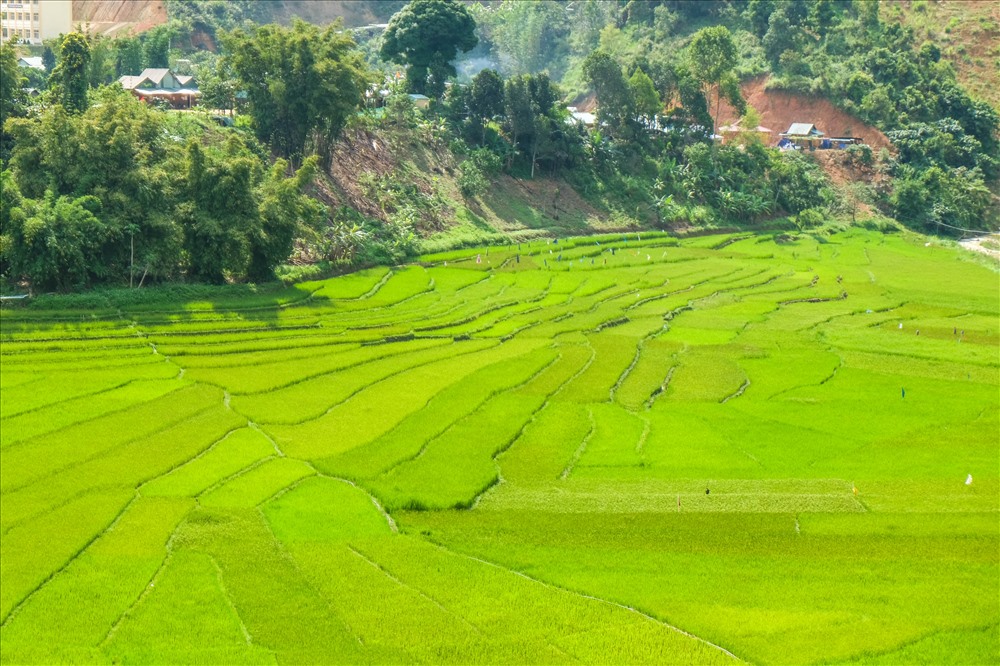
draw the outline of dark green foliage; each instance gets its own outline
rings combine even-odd
[[[794,214],[806,209],[822,205],[826,180],[819,168],[809,160],[796,153],[780,153],[757,144],[750,144],[742,148],[735,146],[721,146],[714,150],[706,143],[697,143],[684,149],[684,167],[666,172],[668,190],[687,200],[709,205],[719,211],[726,218],[743,222],[752,222],[765,216],[779,213]]]
[[[88,71],[90,60],[90,46],[87,39],[82,33],[73,32],[63,37],[59,62],[52,74],[52,80],[56,84],[55,88],[57,98],[64,107],[72,113],[81,113],[87,108]]]
[[[940,166],[945,167],[965,167],[970,168],[978,166],[985,171],[996,172],[996,158],[984,152],[981,144],[977,138],[966,134],[962,126],[953,118],[946,118],[933,123],[913,123],[900,130],[889,132],[888,135],[897,149],[900,161],[918,167]]]
[[[326,216],[326,209],[317,201],[303,194],[305,189],[317,172],[318,156],[311,156],[305,160],[301,168],[291,177],[285,177],[288,166],[283,160],[276,161],[258,188],[259,199],[260,228],[251,239],[251,254],[248,275],[252,280],[272,279],[275,266],[287,260],[292,251],[295,238],[301,236],[302,230],[316,228]]]
[[[170,27],[161,25],[154,28],[146,32],[143,36],[144,58],[146,67],[157,68],[165,68],[169,67],[169,54],[171,38],[173,37],[173,32]],[[134,72],[135,75],[140,72]]]
[[[713,123],[713,134],[718,124],[718,116],[721,100],[724,95],[732,100],[741,101],[738,83],[732,73],[737,63],[737,50],[730,31],[724,26],[714,26],[700,30],[694,35],[689,48],[689,56],[693,76],[701,82],[706,91],[706,100],[709,95],[708,90],[712,85],[717,87],[716,95],[717,99]]]
[[[954,169],[938,166],[922,169],[906,166],[897,169],[893,193],[890,200],[894,215],[900,220],[927,232],[948,235],[956,235],[965,230],[977,231],[983,229],[985,212],[990,204],[991,193],[983,183],[981,172],[977,169],[970,170],[964,167]]]
[[[566,114],[556,106],[560,95],[545,73],[533,76],[524,75],[507,80],[504,91],[505,117],[503,127],[515,149],[530,160],[530,177],[534,177],[537,166],[542,163],[552,169],[571,163],[577,139],[567,126],[565,120]],[[508,165],[512,164],[512,153]]]
[[[7,118],[19,115],[23,112],[23,104],[21,87],[22,77],[17,59],[17,55],[12,45],[4,42],[0,47],[0,129],[1,131]]]
[[[115,69],[115,73],[117,77],[128,75],[137,75],[143,71],[144,55],[142,43],[138,38],[130,36],[116,40]]]
[[[47,42],[44,46],[42,55],[43,65],[45,66],[46,72],[50,74],[55,68],[57,63],[56,54],[50,45]]]
[[[779,67],[782,54],[796,48],[800,29],[798,27],[794,27],[783,8],[781,6],[769,15],[768,28],[762,39],[762,44],[767,58],[773,67]]]
[[[100,212],[100,202],[93,196],[75,198],[64,196],[58,197],[49,190],[41,200],[23,200],[11,211],[4,227],[4,264],[13,274],[26,277],[38,290],[69,290],[83,287],[103,277],[105,266],[101,260],[102,247],[109,239],[110,231],[95,214]]]
[[[596,95],[598,103],[598,118],[600,122],[606,123],[612,135],[621,138],[627,138],[636,134],[635,124],[636,110],[633,90],[626,79],[618,62],[610,55],[602,51],[595,51],[583,62],[583,71]]]
[[[310,158],[293,178],[286,178],[287,164],[281,159],[268,171],[259,156],[234,134],[223,149],[206,147],[193,138],[184,149],[167,138],[167,115],[149,108],[121,89],[108,87],[97,91],[94,105],[80,115],[71,115],[59,104],[31,119],[12,119],[7,125],[15,141],[9,171],[3,175],[2,256],[4,273],[13,280],[28,279],[35,288],[65,290],[100,284],[132,284],[170,279],[182,276],[213,282],[243,278],[269,279],[275,266],[289,257],[294,239],[307,227],[315,227],[325,214],[321,205],[301,192],[315,172],[316,158]]]
[[[452,0],[413,0],[402,10],[393,16],[384,35],[380,54],[383,59],[407,65],[407,87],[412,93],[426,94],[433,98],[440,98],[444,92],[446,79],[457,74],[452,62],[460,51],[467,52],[477,45],[474,19],[465,6]]]
[[[290,28],[273,25],[259,27],[250,34],[238,29],[223,36],[223,41],[228,52],[227,61],[241,89],[246,91],[249,109],[258,139],[269,144],[281,155],[298,164],[310,150],[317,152],[327,161],[332,144],[349,118],[361,105],[367,77],[366,69],[351,39],[335,24],[324,29],[296,20]]]
[[[88,35],[90,46],[90,58],[87,70],[88,86],[93,88],[110,83],[117,78],[115,66],[117,49],[113,40],[99,34],[97,35]]]
[[[750,24],[755,35],[759,38],[763,38],[768,30],[771,15],[776,8],[778,3],[774,0],[749,0],[745,11],[745,15]]]
[[[653,83],[652,79],[639,67],[629,80],[629,84],[635,104],[636,111],[639,116],[648,119],[652,119],[663,110],[663,105]]]
[[[473,79],[469,89],[468,109],[470,113],[484,124],[493,118],[503,113],[504,107],[504,82],[501,76],[494,70],[484,69],[477,74]]]

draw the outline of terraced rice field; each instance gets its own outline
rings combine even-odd
[[[731,663],[998,663],[1000,627],[1000,285],[997,273],[923,239],[850,232],[826,239],[720,236],[680,241],[657,235],[593,238],[427,256],[421,264],[235,296],[232,287],[205,301],[165,304],[140,298],[91,309],[29,307],[2,311],[0,419],[0,646],[3,663],[108,662],[249,663]]]

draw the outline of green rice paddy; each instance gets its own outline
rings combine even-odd
[[[55,297],[0,313],[0,659],[5,663],[789,663],[1000,663],[1000,277],[975,260],[921,238],[852,231],[828,237],[719,236],[682,240],[654,234],[585,238],[437,254],[420,263],[283,288],[199,290],[196,301],[110,295],[85,308]]]

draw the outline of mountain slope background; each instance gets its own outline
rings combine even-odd
[[[930,41],[941,48],[943,58],[953,65],[958,79],[969,92],[988,102],[996,109],[1000,109],[1000,86],[996,86],[1000,63],[1000,4],[991,0],[911,0],[898,3],[883,3],[882,13],[886,20],[896,21],[914,29],[919,41]]]

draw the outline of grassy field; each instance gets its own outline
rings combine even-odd
[[[101,294],[85,299],[52,297],[0,312],[0,660],[4,663],[562,663],[999,663],[1000,642],[1000,277],[979,259],[915,236],[887,236],[856,230],[825,237],[718,236],[681,240],[655,234],[582,238],[428,255],[418,264],[283,287]]]

